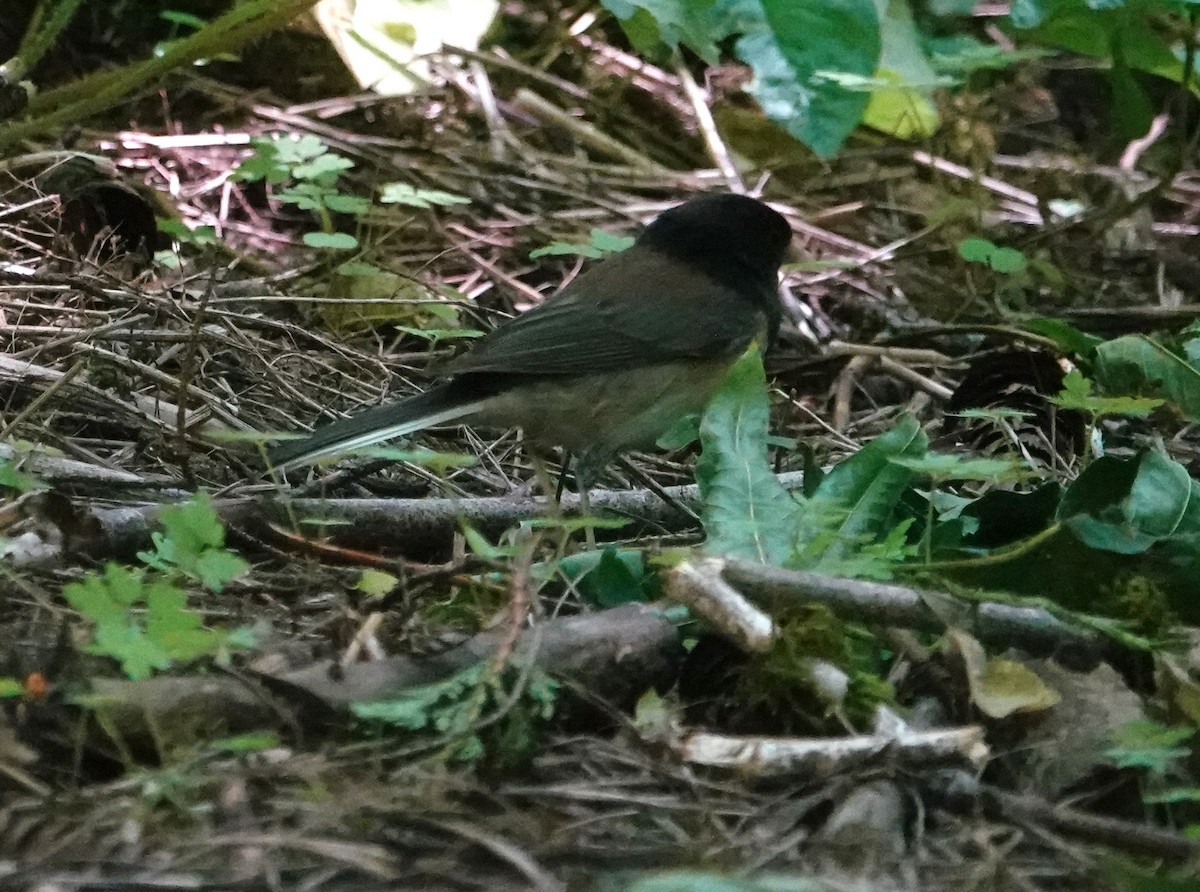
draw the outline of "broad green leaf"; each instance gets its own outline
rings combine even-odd
[[[1032,470],[1019,462],[1006,459],[966,458],[951,454],[931,454],[918,457],[900,457],[892,459],[893,462],[916,473],[924,474],[940,480],[977,481],[988,482],[1006,482],[1024,479],[1032,475]]]
[[[1129,66],[1180,83],[1184,72],[1183,62],[1157,29],[1157,17],[1150,14],[1147,7],[1137,3],[1103,3],[1092,0],[1013,0],[1009,19],[1018,29],[1030,31],[1019,36],[1025,41],[1060,47],[1081,54],[1114,63],[1114,46]]]
[[[1132,460],[1122,460],[1106,456],[1093,461],[1068,489],[1057,514],[1084,543],[1091,547],[1123,554],[1138,554],[1163,541],[1178,540],[1176,544],[1193,545],[1200,536],[1200,484],[1190,478],[1185,468],[1157,451],[1149,451]]]
[[[863,446],[853,455],[833,468],[820,483],[811,501],[836,506],[845,513],[837,528],[838,539],[832,542],[826,553],[827,560],[844,559],[852,548],[860,546],[862,542],[874,541],[892,529],[891,517],[913,478],[913,472],[893,461],[902,458],[919,458],[925,455],[928,442],[917,421],[906,415],[895,428]]]
[[[222,633],[204,628],[202,619],[196,611],[186,607],[187,596],[183,591],[162,583],[147,587],[145,636],[171,660],[185,661],[213,653]]]
[[[871,92],[870,99],[863,115],[863,123],[884,133],[903,139],[932,137],[939,125],[939,115],[931,97],[933,90],[941,85],[921,46],[920,34],[913,20],[912,10],[907,0],[875,0],[881,28],[881,53],[875,78],[878,84]]]
[[[721,5],[724,33],[741,35],[734,46],[737,56],[752,68],[755,77],[748,88],[770,118],[822,156],[832,156],[862,118],[870,97],[868,92],[846,88],[840,77],[869,78],[877,71],[881,51],[880,20],[873,0],[841,0],[835,3],[796,2],[792,0],[729,0]]]
[[[1035,318],[1021,322],[1021,327],[1028,331],[1051,339],[1066,353],[1081,357],[1089,357],[1097,346],[1103,343],[1102,339],[1086,333],[1067,322],[1056,318]]]
[[[711,14],[714,0],[601,0],[601,4],[616,17],[636,50],[644,55],[651,55],[663,47],[673,50],[682,43],[711,65],[719,62],[719,50],[715,43],[726,35],[714,31],[715,23]]]
[[[584,600],[590,605],[603,608],[608,608],[631,602],[642,602],[648,600],[646,586],[648,579],[645,569],[643,557],[640,551],[619,551],[611,545],[603,549],[594,565],[575,581],[574,586]]]
[[[1153,339],[1142,335],[1129,335],[1103,343],[1096,348],[1096,378],[1106,391],[1112,393],[1141,393],[1149,390],[1162,396],[1193,421],[1200,420],[1200,369],[1185,358],[1170,351]]]
[[[704,503],[703,515],[707,551],[776,565],[784,563],[791,553],[796,528],[797,504],[790,494],[780,485],[767,461],[767,436],[769,420],[769,404],[760,353],[751,349],[738,361],[709,405],[700,423],[702,453],[696,467],[696,477]]]

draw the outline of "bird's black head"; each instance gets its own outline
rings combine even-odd
[[[650,224],[639,239],[639,244],[692,263],[697,263],[723,280],[749,275],[760,281],[769,280],[773,285],[793,236],[790,226],[782,216],[762,202],[742,195],[723,193],[701,195],[663,213]]]

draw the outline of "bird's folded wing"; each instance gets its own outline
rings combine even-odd
[[[636,247],[593,268],[547,302],[519,316],[476,343],[470,351],[440,370],[451,375],[478,372],[539,376],[573,375],[627,369],[671,361],[717,359],[738,355],[766,330],[766,316],[750,296],[679,264],[663,267],[661,258],[650,252],[637,253]]]

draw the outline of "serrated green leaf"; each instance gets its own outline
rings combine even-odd
[[[1128,415],[1134,417],[1144,417],[1163,403],[1163,400],[1140,397],[1119,396],[1115,397],[1101,397],[1093,394],[1093,384],[1077,370],[1073,370],[1063,378],[1063,390],[1049,401],[1062,408],[1083,411],[1097,418],[1112,415]]]
[[[107,623],[97,627],[92,645],[88,649],[92,652],[107,656],[120,662],[122,669],[131,680],[146,679],[155,670],[164,670],[171,666],[171,659],[158,644],[150,639],[136,626]]]
[[[140,552],[138,557],[150,566],[167,573],[178,572],[196,580],[214,591],[220,591],[226,583],[245,573],[250,565],[239,557],[223,548],[225,535],[224,528],[207,494],[199,493],[186,502],[164,508],[161,514],[161,522],[165,531],[152,533],[154,552]]]
[[[205,587],[214,592],[220,592],[227,583],[245,574],[250,568],[250,564],[238,555],[226,550],[211,549],[198,556],[195,563],[195,577]]]

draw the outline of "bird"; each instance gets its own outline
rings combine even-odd
[[[282,442],[267,453],[273,470],[284,471],[451,422],[475,427],[520,430],[534,450],[559,446],[575,458],[575,486],[584,494],[617,455],[628,450],[649,448],[684,415],[701,412],[729,369],[754,344],[765,347],[774,339],[782,319],[778,279],[793,236],[786,218],[759,200],[733,193],[706,193],[664,211],[652,221],[630,247],[597,262],[541,304],[500,324],[464,353],[434,371],[443,379],[422,393],[370,409],[322,427],[304,439]]]

